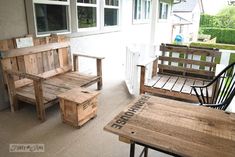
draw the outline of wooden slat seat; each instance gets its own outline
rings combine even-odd
[[[43,92],[43,102],[45,106],[45,108],[49,107],[51,105],[46,105],[48,104],[58,100],[58,95],[63,93],[71,89],[79,87],[85,87],[90,86],[91,82],[95,82],[100,77],[89,75],[82,75],[77,72],[67,72],[67,73],[60,75],[55,76],[47,79],[42,82]],[[36,103],[34,88],[33,84],[30,84],[16,89],[16,95],[18,99],[18,100],[25,101],[27,102],[35,105]]]
[[[221,53],[216,49],[207,49],[183,46],[168,44],[163,44],[160,46],[160,50],[162,53],[153,63],[153,69],[152,73],[153,77],[147,80],[147,82],[145,78],[146,64],[140,64],[141,69],[140,88],[140,93],[142,94],[146,92],[149,93],[185,100],[193,102],[198,102],[196,94],[192,89],[191,85],[205,85],[209,83],[213,79],[215,75],[216,63],[216,58],[220,57]],[[206,90],[201,93],[205,95],[208,94],[209,97],[212,97],[213,87],[208,88],[208,93],[206,93]]]
[[[204,85],[208,83],[208,81],[207,80],[195,79],[179,76],[171,75],[173,76],[161,74],[157,75],[159,76],[151,80],[151,84],[149,83],[144,85],[150,89],[151,87],[155,92],[157,94],[161,94],[167,96],[173,96],[176,94],[180,94],[182,95],[181,98],[184,98],[184,96],[188,96],[190,100],[196,100],[195,96],[195,92],[192,90],[191,85]],[[209,91],[209,97],[213,96],[212,95],[212,90],[211,88],[207,91]]]

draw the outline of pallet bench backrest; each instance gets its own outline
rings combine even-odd
[[[25,73],[37,75],[45,78],[49,77],[68,71],[72,69],[71,62],[71,58],[69,42],[62,38],[56,37],[58,38],[44,38],[34,39],[34,46],[23,48],[17,48],[11,49],[7,51],[1,52],[1,65],[3,72],[4,79],[4,83],[7,83],[6,79],[6,75],[3,71],[9,70],[24,72]],[[20,87],[26,85],[30,82],[28,79],[22,78],[15,76],[14,78],[16,87]]]
[[[215,75],[216,65],[216,61],[220,58],[221,54],[218,49],[208,49],[196,47],[190,47],[181,45],[165,44],[161,44],[160,49],[162,53],[162,55],[158,57],[160,61],[158,65],[159,71],[159,73],[166,74],[173,74],[187,76],[201,78],[208,79],[212,79]]]

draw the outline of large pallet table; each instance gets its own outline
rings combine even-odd
[[[191,105],[187,103],[152,96],[142,95],[131,103],[128,108],[123,111],[105,126],[104,130],[118,135],[121,141],[130,143],[130,157],[134,157],[135,153],[135,143],[145,147],[141,154],[145,154],[146,157],[148,152],[148,147],[171,155],[177,156],[198,157],[234,157],[235,151],[235,113],[227,113],[223,111],[201,106]]]

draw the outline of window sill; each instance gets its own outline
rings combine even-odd
[[[86,29],[86,32],[85,30],[81,31],[73,32],[71,34],[67,35],[72,38],[78,37],[89,36],[94,35],[98,35],[107,33],[120,32],[121,30],[120,26],[108,26],[104,27],[101,31],[100,29],[96,29],[90,30],[92,29]]]
[[[43,37],[50,36],[52,34],[60,35],[64,35],[71,34],[71,31],[61,32],[52,32],[54,31],[43,34],[37,34],[36,32],[36,37]]]

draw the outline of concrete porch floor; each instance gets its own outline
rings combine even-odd
[[[119,80],[105,80],[103,89],[101,90],[101,94],[99,98],[98,116],[86,124],[81,129],[76,129],[68,125],[62,124],[58,105],[53,106],[46,111],[47,118],[46,122],[42,123],[36,119],[36,112],[34,107],[30,105],[25,105],[18,111],[12,114],[9,109],[0,112],[0,157],[32,157],[36,156],[45,157],[125,157],[129,156],[129,145],[118,141],[118,136],[107,132],[103,131],[103,127],[125,107],[134,98],[129,94],[123,81]],[[22,144],[27,144],[31,143],[38,144],[45,144],[45,153],[9,153],[9,144]],[[150,150],[149,155],[151,157],[157,156],[162,157],[167,155],[154,151]],[[140,147],[137,147],[137,152],[140,152]],[[95,89],[96,85],[90,88]]]

